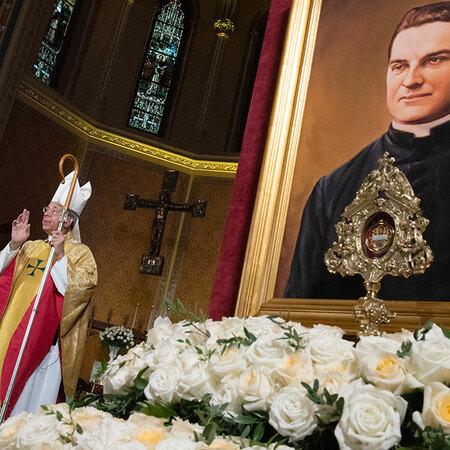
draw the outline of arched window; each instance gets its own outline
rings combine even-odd
[[[50,85],[54,82],[55,68],[58,64],[66,35],[76,2],[76,0],[55,0],[52,15],[38,53],[37,59],[33,68],[33,72],[36,77],[42,80],[45,84]]]
[[[161,7],[157,14],[147,50],[145,56],[131,109],[128,126],[154,134],[159,134],[170,86],[174,72],[174,68],[176,63],[183,34],[185,17],[180,0],[170,0],[165,6]]]

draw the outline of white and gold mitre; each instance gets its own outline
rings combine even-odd
[[[80,187],[78,180],[76,180],[75,187],[70,204],[69,209],[78,215],[78,219],[72,231],[75,241],[81,242],[79,226],[79,217],[91,195],[92,191],[91,183],[89,182]],[[73,171],[65,177],[65,183],[60,183],[51,201],[58,203],[64,206],[66,202],[72,181],[75,173]]]

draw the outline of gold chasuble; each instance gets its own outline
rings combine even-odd
[[[15,279],[11,287],[11,292],[4,313],[0,319],[0,374],[2,371],[4,359],[9,346],[10,340],[38,292],[42,278],[50,252],[50,248],[49,244],[42,241],[37,241],[38,245],[30,253],[26,267]]]
[[[50,274],[46,281],[16,381],[8,411],[12,410],[26,382],[49,350],[59,326],[60,346],[64,392],[68,396],[74,395],[83,356],[83,350],[87,332],[89,317],[88,307],[92,291],[97,282],[97,268],[92,253],[86,245],[73,242],[72,233],[67,233],[64,250],[67,257],[67,287],[64,297],[58,292]],[[25,332],[34,302],[50,252],[50,246],[45,242],[40,240],[26,242],[0,278],[0,365],[1,369],[0,384],[1,401],[4,399]]]

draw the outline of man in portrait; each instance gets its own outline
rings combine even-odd
[[[304,209],[301,226],[291,266],[290,274],[284,296],[294,298],[356,298],[365,294],[361,277],[343,277],[329,273],[324,263],[324,255],[336,239],[335,224],[341,220],[341,215],[347,205],[351,203],[366,176],[377,167],[377,161],[387,150],[395,159],[395,165],[404,172],[421,204],[424,216],[431,221],[424,233],[424,237],[434,253],[434,261],[424,274],[407,279],[400,277],[387,277],[382,281],[380,296],[388,300],[446,300],[450,298],[450,280],[447,274],[450,263],[450,238],[449,227],[450,211],[447,201],[450,191],[450,2],[441,2],[414,8],[406,13],[394,31],[388,51],[388,64],[386,76],[387,105],[393,120],[387,132],[362,150],[348,162],[317,182]]]

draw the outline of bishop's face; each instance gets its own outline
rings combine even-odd
[[[387,106],[393,118],[398,122],[404,124],[415,124],[426,123],[440,118],[450,113],[450,22],[434,22],[401,31],[396,37],[393,43],[386,80],[387,84]]]
[[[49,205],[44,208],[44,213],[42,221],[42,227],[45,232],[50,236],[52,232],[57,230],[59,225],[59,221],[60,215],[63,209],[63,208],[60,204],[52,201]]]

